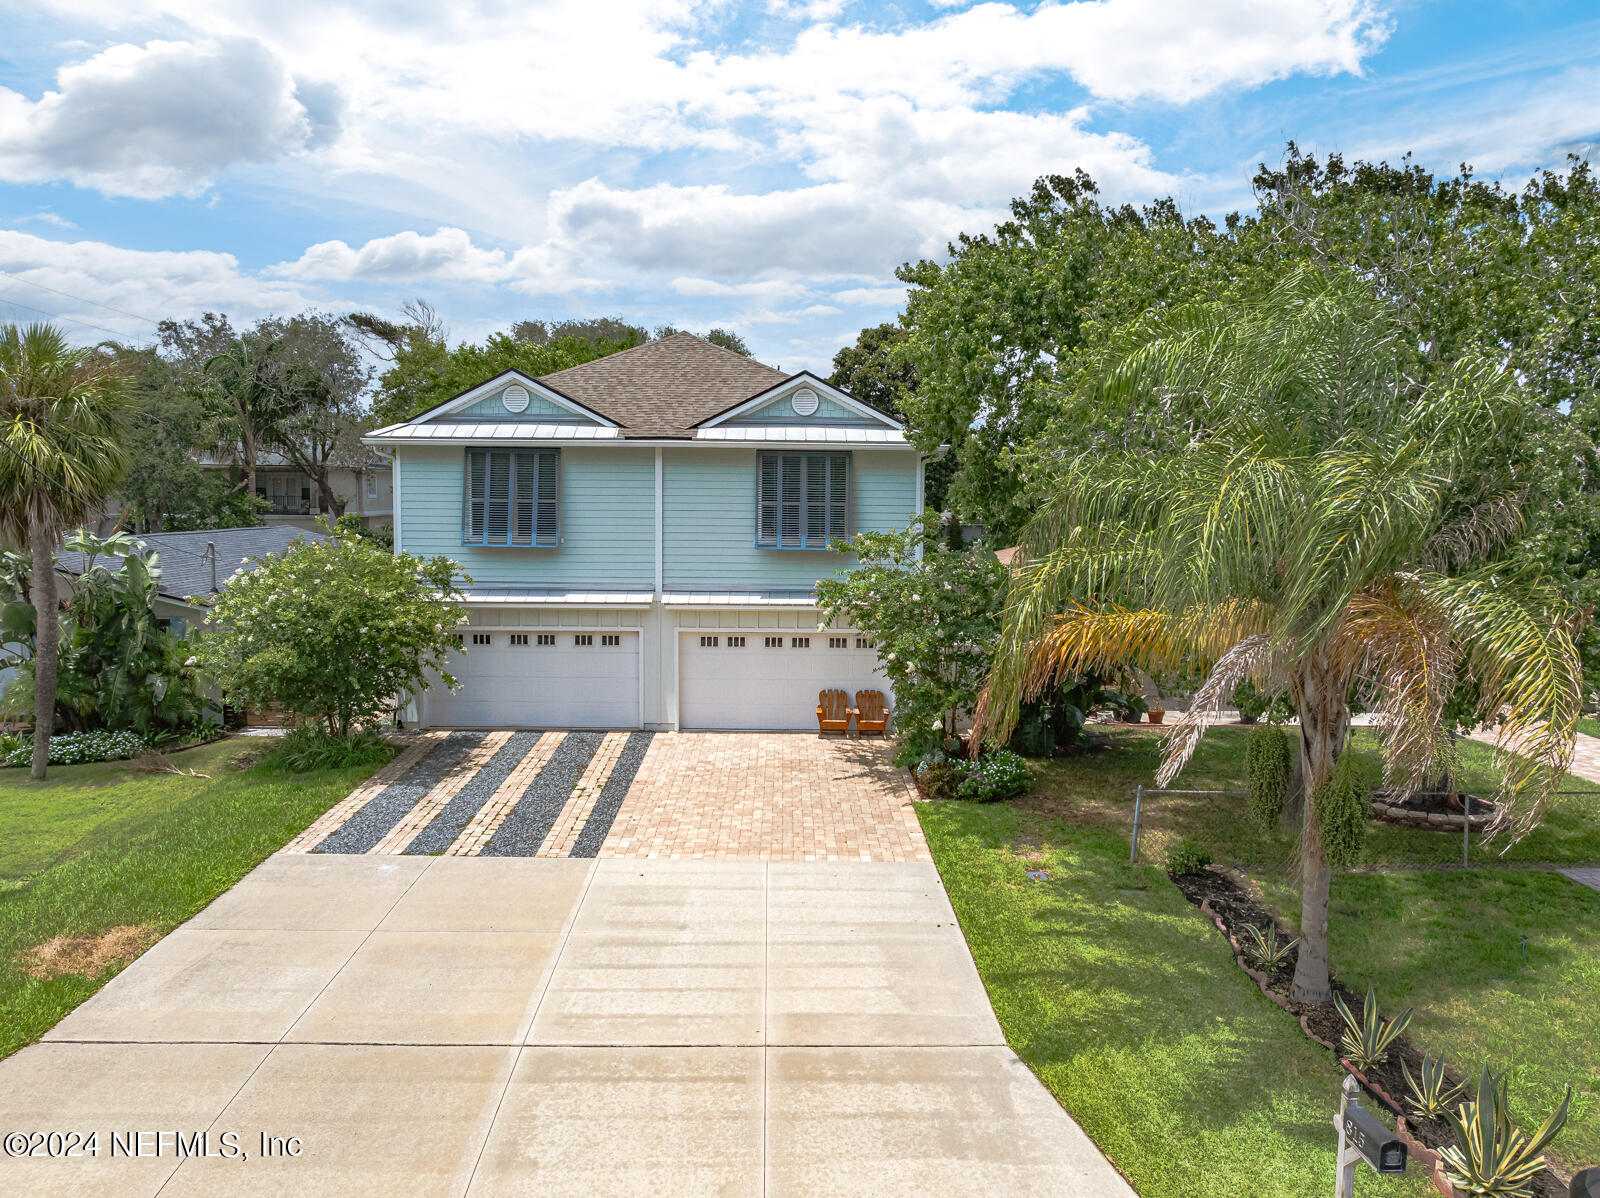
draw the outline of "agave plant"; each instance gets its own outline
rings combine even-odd
[[[1369,985],[1361,1018],[1356,1017],[1336,992],[1333,1001],[1336,1009],[1346,1025],[1341,1044],[1341,1054],[1356,1068],[1365,1072],[1387,1060],[1389,1047],[1404,1031],[1412,1019],[1413,1011],[1410,1007],[1393,1019],[1386,1021],[1381,1019],[1373,987]]]
[[[1546,1163],[1542,1152],[1565,1126],[1571,1097],[1570,1085],[1558,1109],[1550,1115],[1530,1139],[1511,1123],[1507,1098],[1508,1078],[1504,1073],[1497,1079],[1486,1064],[1478,1083],[1476,1099],[1463,1102],[1456,1112],[1446,1114],[1461,1144],[1442,1149],[1445,1176],[1458,1193],[1479,1198],[1531,1198],[1533,1180]]]
[[[1465,1083],[1449,1086],[1443,1057],[1435,1060],[1425,1053],[1420,1070],[1420,1078],[1413,1076],[1402,1060],[1402,1070],[1410,1093],[1412,1110],[1417,1116],[1431,1118],[1448,1118],[1450,1104],[1458,1099],[1465,1089]]]
[[[1277,926],[1271,923],[1265,933],[1257,925],[1245,925],[1246,943],[1244,947],[1245,955],[1260,968],[1270,973],[1288,964],[1292,950],[1300,943],[1298,938],[1280,942]]]

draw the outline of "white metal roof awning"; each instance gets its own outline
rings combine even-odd
[[[587,591],[509,587],[505,588],[469,587],[464,590],[460,602],[471,605],[524,606],[579,606],[646,607],[651,605],[655,594],[651,591]]]
[[[454,444],[471,441],[562,442],[616,441],[621,439],[620,430],[596,425],[485,421],[469,423],[452,423],[432,422],[418,425],[402,424],[378,430],[363,438],[364,444],[391,445],[399,443]]]
[[[665,592],[661,598],[665,606],[695,607],[770,607],[804,609],[816,609],[816,601],[812,592],[774,591],[698,591],[694,592]]]
[[[696,440],[763,444],[818,443],[892,447],[909,447],[909,443],[900,431],[884,428],[818,426],[780,426],[766,427],[720,426],[698,429]]]

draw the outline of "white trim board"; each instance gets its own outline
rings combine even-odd
[[[862,416],[875,421],[887,428],[900,431],[902,427],[897,421],[874,408],[862,403],[808,371],[801,371],[727,410],[696,425],[696,429],[710,429],[753,409],[782,398],[786,392],[808,387]],[[795,422],[802,425],[809,419],[796,416]]]

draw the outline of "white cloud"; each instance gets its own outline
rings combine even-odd
[[[372,240],[355,249],[339,239],[311,245],[297,261],[274,266],[268,273],[285,278],[332,280],[405,280],[434,278],[467,282],[496,283],[510,279],[513,265],[504,252],[476,247],[465,230],[446,226],[427,236],[411,230]]]
[[[677,294],[685,296],[728,297],[755,297],[769,299],[792,298],[806,294],[810,289],[804,284],[793,280],[772,279],[756,280],[739,283],[728,283],[716,280],[689,276],[680,276],[671,280],[670,285]]]
[[[904,303],[908,288],[901,286],[877,288],[849,288],[834,293],[831,298],[836,302],[854,306],[898,306]]]
[[[45,311],[17,313],[20,319],[60,318],[89,341],[109,332],[137,340],[152,337],[156,319],[191,316],[207,310],[228,312],[238,322],[274,312],[293,312],[317,302],[293,284],[262,279],[242,271],[234,255],[204,251],[137,251],[93,241],[55,241],[12,230],[0,230],[0,269],[22,286],[7,285],[6,298]],[[89,297],[92,302],[70,297]]]
[[[57,71],[57,87],[34,102],[9,89],[0,89],[0,178],[17,183],[61,178],[113,194],[148,198],[203,188],[216,172],[236,163],[269,160],[304,149],[319,134],[318,126],[296,95],[294,82],[285,64],[262,43],[240,37],[192,42],[151,42],[144,46],[121,44]],[[334,109],[325,91],[318,93],[319,111],[329,117]]]

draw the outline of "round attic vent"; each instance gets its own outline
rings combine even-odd
[[[801,388],[793,393],[791,401],[794,412],[798,415],[803,417],[813,415],[819,407],[819,397],[816,391],[810,388]]]
[[[526,388],[520,385],[514,384],[505,389],[502,393],[502,402],[507,411],[514,413],[520,413],[526,410],[530,401],[530,393]]]

